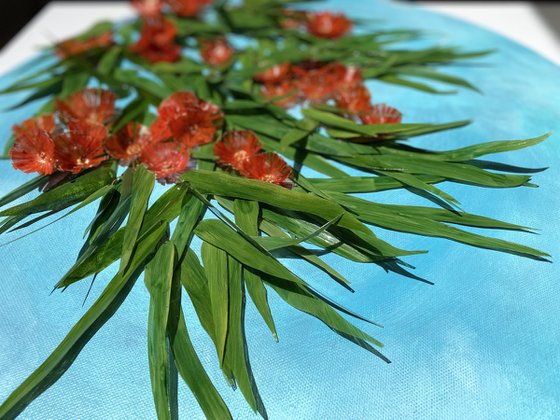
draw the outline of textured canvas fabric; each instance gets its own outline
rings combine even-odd
[[[385,325],[384,329],[361,325],[386,344],[385,353],[394,363],[388,365],[336,335],[318,321],[291,309],[271,293],[271,303],[281,341],[276,345],[253,306],[248,304],[247,335],[253,370],[271,419],[498,419],[557,418],[560,414],[560,265],[538,262],[445,241],[374,229],[378,235],[405,249],[429,249],[431,253],[406,259],[418,267],[416,273],[436,283],[431,286],[386,273],[375,265],[358,265],[333,256],[325,258],[352,281],[357,293],[351,294],[323,275],[286,260],[289,266],[324,293],[348,307]],[[534,53],[495,34],[452,19],[407,6],[368,1],[328,1],[329,9],[338,9],[356,17],[386,19],[379,26],[428,29],[443,42],[472,49],[498,49],[497,53],[482,60],[486,66],[452,66],[448,71],[473,81],[485,94],[463,90],[457,95],[437,96],[376,82],[371,84],[375,102],[390,102],[403,111],[407,122],[440,122],[466,118],[475,120],[472,125],[458,130],[414,139],[412,145],[446,150],[482,141],[533,137],[560,128],[560,69]],[[53,285],[74,261],[95,206],[91,206],[18,242],[0,248],[0,400],[4,400],[49,354],[86,309],[81,305],[90,282],[85,280],[63,292],[50,295]],[[149,295],[140,279],[117,314],[92,339],[62,379],[29,406],[21,419],[155,419],[148,370],[146,330]],[[443,189],[459,199],[465,210],[541,229],[538,235],[503,232],[490,234],[543,249],[557,258],[560,254],[560,161],[559,134],[532,149],[495,157],[500,162],[551,169],[534,177],[541,187],[510,190],[479,189],[459,184],[443,184]],[[189,303],[185,301],[190,332],[205,366],[237,419],[256,419],[239,392],[226,388],[210,339],[203,333]],[[0,194],[5,194],[29,178],[0,161]],[[11,125],[29,116],[35,107],[28,106],[16,111],[0,113],[0,138],[8,139]],[[185,385],[180,388],[181,419],[204,418]],[[410,193],[398,191],[375,195],[377,201],[405,204],[427,204]],[[98,277],[86,308],[110,279],[110,272]],[[5,109],[21,97],[0,97],[0,108]],[[0,77],[0,88],[20,75],[21,71]],[[14,236],[0,237],[1,245]]]

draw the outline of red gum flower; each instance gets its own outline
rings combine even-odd
[[[175,43],[175,39],[177,32],[174,23],[169,20],[161,18],[162,19],[151,19],[145,20],[141,32],[140,39],[133,45],[129,47],[130,51],[139,55],[151,63],[164,62],[175,62],[179,60],[181,55],[181,46]]]
[[[196,17],[207,5],[211,4],[213,0],[165,0],[170,7],[173,13],[183,17]]]
[[[29,135],[36,133],[36,130],[41,130],[45,131],[49,134],[52,134],[56,128],[56,124],[54,115],[48,114],[40,117],[28,119],[19,125],[14,125],[13,129],[14,137],[30,134]]]
[[[67,40],[57,44],[55,47],[56,54],[63,59],[73,56],[85,53],[93,49],[102,48],[107,48],[113,45],[113,36],[111,32],[104,32],[99,35],[83,40],[77,39],[75,38]]]
[[[189,147],[210,143],[213,139],[218,127],[222,124],[223,116],[220,110],[216,105],[203,101],[198,98],[190,92],[179,92],[173,94],[162,102],[158,109],[158,117],[154,122],[151,129],[153,140],[155,142],[160,142],[172,138],[180,142]]]
[[[213,150],[218,159],[219,163],[224,166],[228,166],[239,170],[243,167],[244,162],[256,155],[262,148],[262,144],[253,132],[248,130],[246,131],[234,131],[226,133],[221,141],[217,142]]]
[[[55,155],[58,162],[58,166],[61,171],[70,172],[76,174],[86,169],[97,166],[107,159],[103,149],[103,143],[107,135],[107,130],[104,126],[97,124],[92,124],[82,121],[78,122],[70,122],[68,126],[68,131],[54,136],[55,150]]]
[[[132,5],[138,12],[142,17],[147,18],[155,18],[161,16],[163,4],[162,0],[131,0]]]
[[[373,108],[371,104],[371,95],[368,89],[364,85],[360,85],[351,89],[342,89],[337,93],[336,102],[337,106],[352,115],[368,114],[372,112]]]
[[[329,69],[331,76],[335,81],[339,89],[351,88],[356,87],[363,84],[363,78],[361,70],[359,68],[351,66],[348,67],[338,63],[330,64],[330,69]]]
[[[158,110],[160,114],[167,111],[173,111],[178,114],[183,113],[192,108],[197,108],[211,115],[213,120],[219,120],[223,118],[220,108],[210,102],[206,102],[198,98],[197,96],[190,92],[176,92],[171,95],[162,102],[159,107]]]
[[[282,63],[269,68],[259,73],[254,76],[254,80],[261,83],[278,83],[284,81],[289,76],[291,69],[291,63]]]
[[[222,66],[230,62],[235,51],[225,38],[218,38],[211,40],[201,40],[200,51],[201,55],[204,61],[211,66],[217,67]]]
[[[216,126],[210,114],[197,108],[191,108],[186,113],[182,114],[176,118],[169,121],[169,127],[172,137],[177,141],[188,147],[193,147],[210,143],[212,142],[217,130]]]
[[[322,12],[309,15],[309,20],[307,24],[307,28],[310,33],[318,37],[329,39],[334,39],[342,37],[352,29],[352,21],[346,18],[344,14],[336,14],[328,12]]]
[[[35,124],[28,127],[16,134],[15,140],[10,152],[13,167],[26,173],[36,172],[42,175],[50,175],[56,170],[55,148],[55,144],[48,132]]]
[[[291,169],[279,155],[270,152],[268,153],[258,154],[245,161],[240,170],[240,174],[245,177],[279,185],[288,185],[288,182],[291,175]]]
[[[65,122],[85,121],[94,124],[107,124],[111,122],[116,114],[115,107],[116,95],[109,91],[97,89],[85,89],[76,93],[67,99],[56,101],[56,107],[59,113],[61,119]]]
[[[150,142],[150,132],[146,127],[136,123],[129,123],[116,133],[107,138],[105,142],[105,149],[110,156],[119,160],[122,165],[126,166],[138,159],[142,151]]]
[[[394,124],[401,123],[402,119],[402,113],[397,109],[393,107],[389,106],[385,104],[378,104],[373,107],[372,111],[368,113],[361,116],[361,119],[364,124]]]
[[[140,162],[145,164],[149,170],[153,172],[160,183],[172,183],[177,182],[179,176],[187,170],[190,158],[188,148],[184,145],[173,142],[164,142],[160,143],[154,143],[147,146],[142,152],[140,158]]]
[[[274,104],[279,106],[288,108],[294,105],[299,101],[298,86],[294,81],[286,80],[279,83],[270,83],[264,84],[261,88],[263,95],[269,99],[271,99]]]

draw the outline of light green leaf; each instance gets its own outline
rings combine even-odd
[[[145,277],[145,283],[150,295],[150,302],[148,320],[148,350],[151,384],[157,415],[159,420],[171,419],[171,405],[169,391],[168,365],[169,365],[166,336],[169,315],[175,253],[173,243],[169,242],[160,247],[152,261],[146,266]]]
[[[251,298],[276,341],[278,341],[278,336],[268,301],[267,291],[260,277],[253,272],[244,269],[243,273],[245,280],[245,284],[248,292]],[[257,236],[259,232],[258,226],[259,210],[259,206],[257,202],[242,200],[235,200],[234,207],[235,220],[238,226],[248,234],[253,236]]]
[[[121,271],[125,270],[132,254],[142,225],[148,202],[155,184],[155,175],[147,169],[144,165],[139,165],[134,168],[132,185],[130,210],[127,224],[125,228],[124,234],[120,268]]]
[[[228,264],[227,255],[224,251],[210,243],[205,242],[202,247],[202,258],[208,283],[208,288],[212,311],[212,316],[215,330],[214,335],[216,339],[216,347],[221,366],[225,364],[225,350],[228,331],[229,319],[229,297]]]

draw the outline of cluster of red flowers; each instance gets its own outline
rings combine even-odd
[[[234,49],[224,37],[220,37],[213,39],[205,39],[200,42],[200,53],[203,60],[211,66],[218,67],[229,64],[234,56]]]
[[[290,187],[291,168],[286,163],[278,154],[270,152],[266,153],[262,153],[262,144],[253,131],[232,131],[224,134],[223,138],[214,145],[214,152],[220,165],[236,171],[241,175],[245,177],[279,185],[286,187]]]
[[[73,56],[83,54],[93,49],[98,49],[107,48],[113,45],[113,34],[109,31],[84,39],[80,39],[74,38],[58,43],[55,47],[56,54],[63,59]]]
[[[399,123],[402,117],[399,111],[384,104],[372,105],[370,92],[365,85],[360,69],[355,67],[349,67],[339,63],[304,62],[297,65],[286,63],[274,66],[256,75],[253,79],[262,84],[262,91],[265,96],[274,100],[277,105],[289,107],[303,102],[322,103],[334,102],[336,106],[343,110],[351,117],[361,119],[364,124]]]
[[[353,25],[351,20],[347,18],[344,14],[327,12],[311,13],[303,11],[285,10],[283,19],[281,21],[282,27],[286,29],[293,29],[297,30],[305,28],[311,34],[317,37],[328,39],[337,39],[342,37],[351,31]]]
[[[175,62],[179,60],[181,56],[181,47],[175,40],[177,33],[176,25],[171,21],[160,16],[156,16],[144,19],[143,25],[140,36],[137,42],[129,47],[129,50],[139,55],[151,63],[164,62]]]
[[[56,113],[29,120],[14,128],[15,141],[10,153],[14,167],[28,173],[33,171],[46,176],[58,171],[76,173],[97,166],[109,157],[119,160],[124,166],[141,162],[154,172],[161,182],[175,182],[179,175],[188,169],[190,148],[212,142],[222,121],[222,114],[215,105],[202,101],[192,94],[187,92],[174,94],[162,102],[158,110],[158,115],[150,129],[131,122],[119,131],[111,135],[108,130],[116,115],[115,95],[107,90],[85,89],[64,100],[56,101]]]
[[[13,129],[15,141],[10,153],[14,167],[25,172],[37,172],[44,175],[50,175],[56,171],[78,173],[83,170],[97,166],[107,158],[103,150],[103,143],[108,135],[108,126],[115,115],[115,97],[111,92],[87,89],[71,97],[65,101],[56,101],[57,113],[28,120]]]

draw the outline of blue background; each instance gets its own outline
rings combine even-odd
[[[361,325],[386,345],[385,354],[394,362],[388,365],[329,331],[321,322],[293,310],[270,293],[280,340],[276,345],[251,303],[248,307],[247,332],[253,370],[271,419],[460,418],[479,419],[558,418],[560,414],[560,288],[558,265],[533,261],[444,241],[375,229],[380,236],[405,249],[430,249],[430,254],[409,258],[418,274],[435,282],[433,287],[384,272],[376,266],[358,265],[333,256],[327,259],[352,281],[357,293],[350,294],[323,275],[288,261],[288,265],[319,289],[354,310],[385,325],[383,330]],[[483,60],[484,66],[454,66],[447,71],[469,79],[484,91],[484,95],[462,90],[459,95],[436,96],[380,83],[371,83],[375,102],[388,102],[403,110],[407,122],[440,122],[466,118],[475,119],[473,124],[460,130],[414,139],[414,145],[444,150],[482,141],[533,137],[560,127],[560,68],[525,48],[492,33],[455,20],[412,7],[377,1],[328,1],[328,8],[342,10],[355,17],[386,19],[381,27],[429,29],[435,36],[430,40],[475,49],[497,48],[499,52]],[[84,312],[82,302],[90,282],[84,281],[62,293],[49,294],[54,284],[71,265],[82,243],[82,233],[96,209],[92,206],[67,219],[0,250],[0,402],[44,360]],[[62,379],[29,406],[20,418],[39,419],[127,419],[154,418],[147,359],[146,330],[149,296],[140,280],[115,317],[94,337]],[[495,157],[501,162],[551,169],[534,177],[540,189],[522,188],[514,190],[478,189],[456,184],[443,184],[443,188],[461,201],[465,210],[541,229],[540,236],[508,232],[486,233],[540,248],[556,256],[560,255],[558,134],[532,149]],[[226,388],[210,339],[205,336],[189,304],[185,302],[191,334],[202,360],[237,419],[256,418],[239,393]],[[0,161],[0,195],[8,192],[29,178]],[[15,112],[1,113],[0,138],[8,139],[11,125],[30,116],[35,107],[26,107]],[[181,418],[204,418],[187,388],[180,387]],[[376,194],[375,200],[404,204],[424,202],[405,191]],[[110,272],[99,277],[88,302],[95,298],[110,278]],[[20,75],[13,73],[0,78],[0,88]],[[18,98],[0,98],[3,109]],[[0,244],[12,238],[5,235]]]

